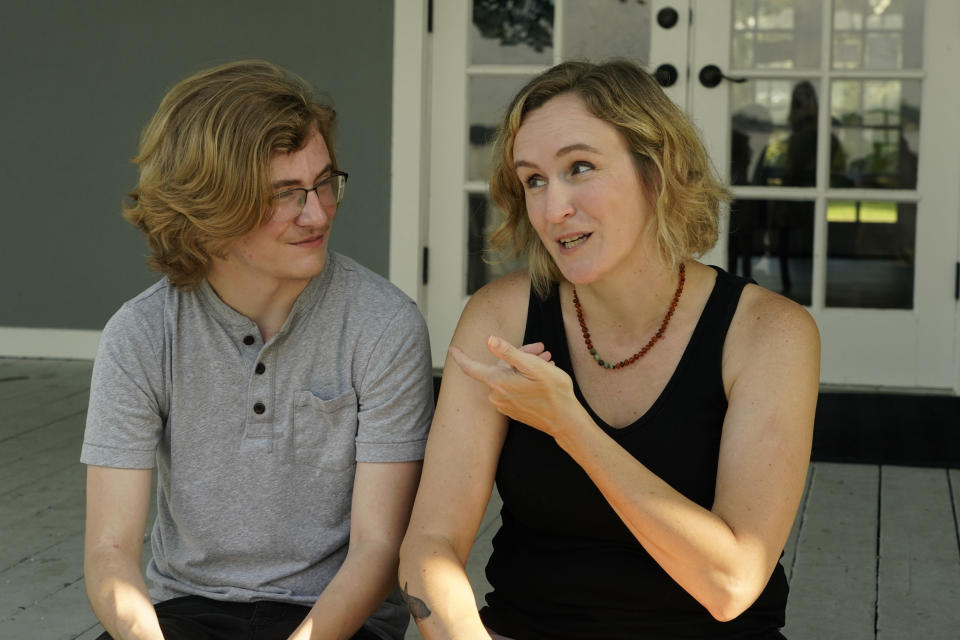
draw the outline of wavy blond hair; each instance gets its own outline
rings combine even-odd
[[[718,233],[718,214],[720,203],[730,198],[728,192],[718,179],[694,127],[680,109],[666,96],[652,77],[633,63],[621,59],[600,64],[565,62],[553,67],[530,81],[512,101],[494,146],[494,168],[490,185],[491,197],[506,217],[489,239],[495,249],[509,249],[516,258],[526,256],[533,287],[541,297],[546,297],[553,282],[562,281],[562,275],[529,222],[522,185],[516,174],[513,151],[515,137],[526,116],[553,98],[567,93],[578,96],[592,115],[613,125],[626,140],[654,212],[656,239],[661,259],[671,266],[709,250],[716,241]]]
[[[333,147],[334,109],[318,101],[309,85],[302,78],[266,61],[250,60],[229,63],[199,72],[179,82],[164,97],[159,108],[141,135],[139,153],[132,161],[139,166],[139,181],[124,209],[124,217],[144,233],[149,250],[148,265],[168,277],[173,286],[189,291],[206,277],[212,256],[222,256],[235,240],[263,223],[271,196],[269,168],[273,154],[300,150],[316,126],[325,140],[334,170],[338,168]]]

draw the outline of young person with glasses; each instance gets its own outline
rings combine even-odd
[[[305,81],[265,61],[230,63],[195,74],[171,88],[141,137],[138,182],[124,215],[146,235],[150,265],[165,277],[120,308],[104,329],[94,368],[82,459],[87,465],[86,587],[94,609],[107,631],[100,638],[173,639],[402,638],[408,617],[395,591],[398,550],[416,489],[433,402],[429,348],[424,322],[414,303],[384,279],[328,248],[331,228],[345,192],[348,174],[339,170],[333,144],[334,110],[316,101]],[[156,517],[150,536],[149,591],[139,569],[154,466],[157,470]]]

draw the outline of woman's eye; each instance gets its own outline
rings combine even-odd
[[[587,162],[580,161],[573,163],[570,173],[574,175],[584,173],[593,169],[593,165]]]
[[[541,176],[537,175],[532,175],[524,181],[525,186],[529,189],[535,188],[545,185],[545,180]]]

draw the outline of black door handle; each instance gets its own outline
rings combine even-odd
[[[670,87],[678,80],[678,73],[675,67],[670,64],[660,64],[653,74],[658,83],[663,87]]]
[[[745,78],[736,78],[727,76],[715,65],[705,65],[700,71],[698,77],[702,85],[707,88],[713,88],[720,84],[721,80],[725,80],[736,83],[742,83],[748,80]]]

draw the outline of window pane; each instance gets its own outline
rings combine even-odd
[[[624,57],[645,64],[649,61],[650,49],[650,3],[631,2],[627,3],[608,0],[576,0],[565,2],[564,10],[563,58],[598,62],[613,57]]]
[[[804,305],[811,305],[814,203],[808,201],[746,200],[735,200],[731,206],[728,252],[728,263],[731,273],[754,279],[761,286],[780,293]]]
[[[511,99],[529,80],[531,76],[512,75],[508,76],[488,75],[479,75],[469,77],[468,93],[468,120],[469,124],[468,137],[467,180],[488,182],[492,169],[492,156],[493,142]]]
[[[506,3],[499,0],[474,0],[470,33],[471,64],[552,64],[554,1],[550,0],[530,0]]]
[[[924,2],[916,0],[835,0],[833,16],[833,69],[899,70],[921,68],[922,62],[923,14]]]
[[[774,80],[753,80],[745,83],[731,85],[732,138],[731,143],[731,183],[736,184],[751,184],[769,186],[815,186],[817,147],[817,119],[818,101],[816,89],[812,81]]]
[[[821,9],[819,0],[733,0],[732,66],[739,69],[760,68],[806,69],[820,67],[820,47],[809,45],[820,41]]]
[[[831,92],[831,116],[835,143],[831,155],[831,186],[909,189],[916,187],[919,132],[920,95],[920,81],[881,80],[844,80],[833,82]]]
[[[502,256],[491,250],[488,243],[489,235],[501,222],[502,216],[494,206],[486,194],[470,193],[468,197],[468,238],[467,295],[471,295],[484,284],[524,266],[522,261]]]
[[[828,248],[826,282],[826,307],[884,308],[913,309],[913,292],[916,225],[916,205],[911,203],[859,201],[829,201],[828,206]]]

